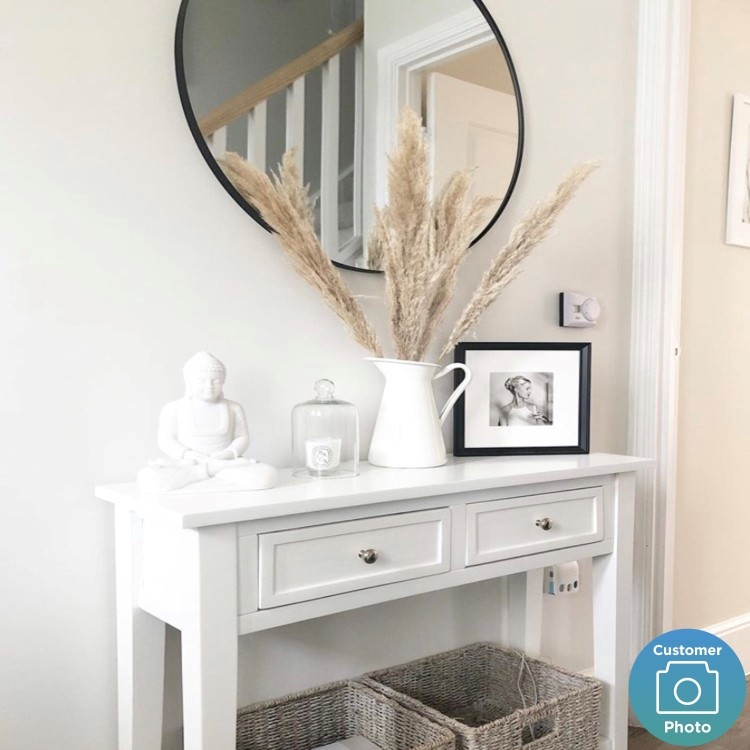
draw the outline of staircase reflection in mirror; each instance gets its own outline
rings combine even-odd
[[[257,211],[239,195],[215,161],[226,151],[234,151],[270,174],[288,148],[295,147],[305,183],[315,201],[316,227],[323,246],[335,264],[359,270],[377,271],[368,260],[366,239],[373,219],[372,207],[387,202],[387,153],[393,146],[399,112],[407,103],[422,115],[431,148],[435,192],[456,169],[475,168],[474,193],[498,196],[497,209],[484,234],[506,206],[518,176],[523,148],[523,110],[517,78],[507,46],[494,20],[479,0],[204,0],[183,0],[179,15],[176,46],[178,85],[190,128],[211,169],[234,199],[255,219],[263,223]]]

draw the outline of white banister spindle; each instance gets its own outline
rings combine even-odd
[[[219,157],[224,155],[227,150],[227,125],[216,130],[209,138],[209,147],[214,157]]]
[[[353,172],[353,233],[355,237],[363,236],[363,158],[364,150],[363,135],[364,113],[364,46],[362,41],[355,46],[355,113],[354,124],[355,130],[354,137]]]
[[[323,247],[332,257],[338,252],[339,196],[339,161],[340,75],[340,58],[337,54],[322,67],[322,117],[321,140],[321,173],[320,196],[321,237]]]
[[[255,165],[262,171],[266,171],[267,159],[267,101],[262,101],[253,109],[247,114],[247,161]]]
[[[286,148],[289,149],[293,147],[297,147],[297,162],[301,173],[304,177],[304,143],[305,121],[305,77],[296,80],[292,85],[287,88],[286,129]]]

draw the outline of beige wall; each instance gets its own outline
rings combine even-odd
[[[247,406],[254,455],[276,463],[288,463],[290,408],[308,396],[316,377],[332,377],[341,396],[360,406],[365,441],[370,437],[381,386],[380,378],[318,298],[287,267],[273,241],[231,201],[206,166],[186,126],[176,91],[172,53],[177,0],[128,2],[38,0],[33,3],[4,3],[0,55],[0,100],[8,116],[0,119],[0,343],[4,364],[0,371],[0,593],[0,747],[21,750],[115,750],[115,678],[112,511],[91,497],[94,483],[128,480],[155,450],[154,427],[160,406],[181,391],[181,363],[198,348],[215,351],[229,366],[228,395]],[[518,65],[528,116],[528,149],[521,178],[507,214],[474,251],[461,281],[460,302],[465,301],[489,257],[500,248],[514,222],[580,160],[597,157],[604,166],[580,194],[548,241],[486,317],[476,333],[483,340],[594,341],[593,448],[621,452],[626,443],[636,6],[631,0],[493,0],[490,4]],[[483,584],[335,616],[242,639],[242,698],[250,701],[479,638],[501,638],[498,586]],[[590,627],[583,597],[548,602],[552,623],[545,640],[546,651],[567,665],[588,666]],[[557,292],[569,289],[598,294],[605,311],[600,327],[590,332],[557,328]],[[381,295],[382,279],[347,273],[358,294]],[[170,637],[169,685],[176,677],[176,638]],[[178,724],[171,692],[170,727]]]
[[[501,53],[494,40],[472,51],[448,60],[444,63],[436,65],[428,72],[436,72],[491,89],[513,95],[515,94],[510,70],[507,66],[500,63]]]
[[[727,175],[733,93],[750,93],[750,3],[739,0],[693,0],[686,205],[683,316],[680,404],[678,497],[676,534],[675,617],[676,626],[705,627],[750,612],[750,591],[747,574],[750,497],[748,493],[750,410],[747,381],[750,362],[750,249],[724,245]]]

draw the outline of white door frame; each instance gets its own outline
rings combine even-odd
[[[628,449],[632,454],[656,458],[656,470],[638,479],[637,498],[633,649],[638,650],[653,638],[672,627],[674,558],[674,537],[677,461],[677,418],[681,303],[690,23],[691,0],[640,0],[635,148],[633,285]]]
[[[672,625],[674,558],[674,528],[677,462],[677,421],[683,242],[683,234],[691,0],[640,0],[634,169],[633,288],[632,301],[628,452],[657,459],[656,470],[638,479],[637,496],[633,648],[637,650]],[[432,47],[425,39],[410,38],[384,49],[378,62],[378,153],[389,151],[401,103],[409,98],[404,86],[405,76],[423,66],[440,49],[456,51],[450,44],[476,45],[487,41],[481,35],[487,28],[485,23],[475,28],[453,23]],[[376,201],[385,200],[385,174],[376,179]]]
[[[377,119],[375,154],[390,153],[396,142],[396,137],[401,108],[408,103],[419,112],[421,105],[421,92],[416,90],[413,84],[416,75],[431,65],[496,39],[495,34],[482,15],[473,8],[421,29],[413,34],[406,35],[378,51]],[[375,165],[375,200],[377,205],[384,205],[387,201],[387,165],[383,159],[377,159]]]

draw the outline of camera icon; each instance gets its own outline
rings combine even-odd
[[[702,661],[669,661],[665,670],[658,671],[656,675],[656,713],[664,715],[686,714],[695,715],[714,715],[719,713],[719,671],[709,669],[709,663]]]

